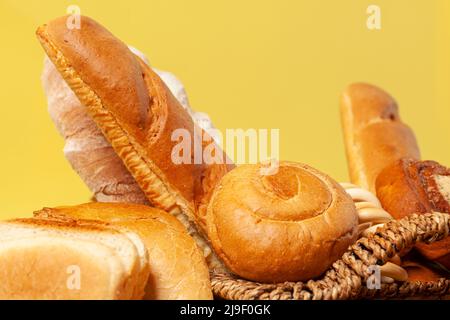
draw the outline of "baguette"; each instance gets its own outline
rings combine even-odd
[[[133,177],[151,204],[172,214],[178,218],[204,251],[211,266],[218,264],[206,241],[206,209],[213,190],[224,174],[234,167],[228,163],[226,156],[205,132],[195,124],[187,111],[183,108],[160,78],[141,59],[134,55],[126,45],[116,38],[108,31],[90,18],[81,17],[82,28],[70,30],[66,27],[67,17],[61,17],[37,29],[37,35],[47,55],[68,85],[78,98],[88,113]],[[212,154],[223,160],[212,164],[200,163],[176,163],[171,157],[179,141],[172,141],[172,134],[180,129],[185,130],[193,141],[203,141],[199,147],[202,153],[206,150],[214,150]],[[191,144],[190,152],[192,156],[199,150]]]
[[[341,106],[341,115],[350,174],[352,182],[369,189],[376,194],[385,210],[391,214],[394,218],[399,219],[414,213],[423,213],[435,211],[450,213],[450,170],[432,161],[421,161],[419,149],[414,135],[411,129],[400,120],[397,105],[393,98],[379,88],[366,84],[353,84],[347,88],[342,97]],[[431,245],[419,244],[415,247],[428,259],[437,261],[450,268],[450,238],[447,238]]]
[[[357,83],[349,86],[342,95],[340,111],[351,182],[376,194],[375,182],[380,172],[387,166],[402,158],[420,159],[420,153],[413,131],[400,120],[397,104],[393,98],[385,92],[374,86],[362,83]]]
[[[45,57],[41,79],[48,102],[48,111],[58,131],[65,140],[64,154],[71,165],[92,192],[95,200],[101,202],[111,202],[145,204],[150,203],[134,179],[103,135],[101,131],[87,113],[86,109],[58,72],[49,58]],[[177,99],[194,120],[206,130],[213,129],[210,119],[205,114],[192,111],[183,85],[175,76],[168,72],[155,70]],[[148,59],[138,50],[130,47],[130,50],[148,64]]]

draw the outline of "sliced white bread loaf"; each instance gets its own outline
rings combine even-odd
[[[146,284],[144,299],[179,300],[201,300],[213,298],[211,288],[208,269],[201,251],[197,246],[195,242],[188,234],[181,223],[177,219],[166,212],[153,208],[141,205],[110,203],[90,203],[72,207],[46,208],[34,213],[35,217],[42,219],[73,222],[80,225],[96,223],[107,225],[112,228],[116,228],[122,232],[135,233],[142,239],[148,251],[150,275]]]
[[[34,219],[20,219],[0,223],[0,298],[10,299],[141,299],[148,274],[145,246],[137,235],[129,233],[122,233],[118,231],[98,224],[85,225],[79,225],[73,222],[63,222]],[[67,279],[71,275],[67,273],[69,267],[73,267],[80,272],[80,289],[67,287]]]
[[[77,240],[58,236],[40,235],[32,239],[28,238],[11,239],[0,243],[0,299],[27,300],[86,299],[116,299],[127,298],[122,289],[126,280],[125,273],[121,262],[112,249],[93,241]]]

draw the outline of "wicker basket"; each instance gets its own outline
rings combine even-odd
[[[429,297],[440,298],[450,294],[450,280],[445,278],[435,282],[409,282],[386,284],[382,284],[380,289],[368,289],[366,283],[371,274],[369,266],[384,264],[404,249],[412,246],[417,242],[431,243],[444,238],[449,234],[450,224],[450,214],[433,213],[421,215],[415,214],[400,220],[395,220],[388,223],[374,234],[360,239],[346,251],[340,260],[336,261],[320,280],[311,280],[306,283],[300,282],[290,282],[275,284],[263,284],[239,279],[231,275],[225,274],[212,274],[212,281],[213,292],[217,298],[231,300],[326,300],[360,299],[369,298],[400,298]]]

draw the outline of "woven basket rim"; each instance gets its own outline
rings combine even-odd
[[[218,299],[235,300],[334,300],[375,298],[410,298],[420,296],[442,297],[450,294],[450,279],[444,278],[431,282],[397,282],[390,284],[382,284],[380,289],[369,289],[365,285],[372,274],[369,267],[375,265],[383,265],[395,255],[419,242],[432,243],[448,236],[450,228],[450,214],[434,212],[425,214],[414,214],[399,220],[394,220],[379,228],[374,234],[361,238],[348,248],[340,260],[336,261],[320,279],[303,282],[288,282],[273,284],[259,283],[241,279],[234,275],[221,272],[211,272],[213,293]]]

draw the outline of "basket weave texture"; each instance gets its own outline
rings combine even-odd
[[[395,255],[419,242],[430,243],[443,239],[449,235],[450,223],[450,215],[442,213],[415,214],[400,220],[393,220],[369,236],[361,238],[349,248],[342,258],[334,263],[321,279],[305,282],[289,282],[274,284],[263,284],[240,279],[233,275],[220,273],[212,274],[212,286],[214,294],[217,298],[229,300],[335,300],[377,298],[388,298],[401,299],[417,297],[430,297],[439,298],[450,294],[450,279],[442,278],[438,281],[432,282],[397,282],[390,284],[382,284],[380,289],[369,289],[366,285],[368,279],[372,274],[369,267],[375,265],[383,265]]]

